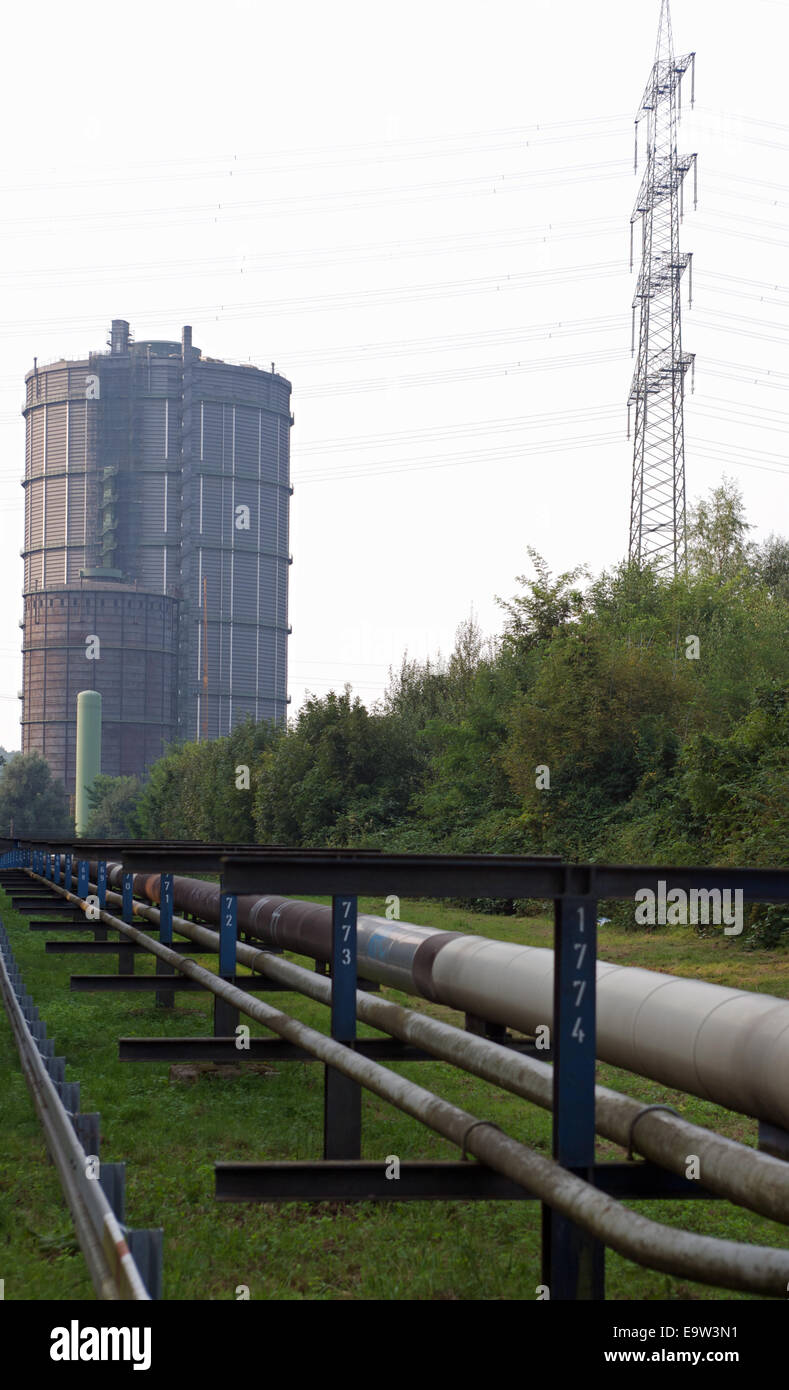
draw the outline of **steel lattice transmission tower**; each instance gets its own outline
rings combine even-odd
[[[635,169],[638,165],[638,128],[640,120],[647,120],[647,163],[631,220],[631,270],[633,266],[633,229],[640,217],[642,229],[642,258],[633,304],[633,349],[635,353],[635,322],[639,314],[638,356],[628,402],[628,438],[631,408],[635,406],[635,421],[629,545],[629,560],[640,565],[650,563],[660,572],[675,572],[686,564],[685,480],[683,403],[685,374],[693,362],[693,354],[683,352],[681,334],[680,281],[687,267],[690,275],[691,255],[679,249],[679,226],[683,209],[683,180],[692,165],[694,172],[694,207],[696,203],[696,155],[677,155],[676,131],[681,109],[681,78],[691,68],[691,106],[694,100],[695,54],[674,57],[669,0],[662,0],[654,64],[637,114],[635,134]]]

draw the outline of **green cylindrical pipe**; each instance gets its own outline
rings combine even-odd
[[[77,837],[85,833],[90,813],[89,793],[101,769],[102,700],[101,693],[89,690],[78,692],[77,701],[76,775],[75,802],[75,828]]]

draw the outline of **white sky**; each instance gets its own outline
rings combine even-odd
[[[80,10],[46,1],[5,13],[0,288],[0,527],[0,744],[18,748],[24,467],[23,379],[35,354],[41,363],[103,349],[112,317],[127,318],[137,337],[177,338],[186,322],[206,355],[275,366],[293,381],[290,690],[295,712],[308,688],[320,694],[349,680],[367,704],[383,693],[389,664],[452,649],[456,625],[474,608],[486,633],[501,628],[494,595],[511,596],[533,544],[555,569],[613,565],[626,551],[631,461],[625,406],[631,378],[629,220],[641,173],[633,175],[633,119],[652,63],[660,0],[489,0],[486,5],[403,0],[398,5],[157,1]],[[680,149],[699,153],[699,209],[687,186],[682,247],[694,252],[693,309],[684,311],[684,348],[697,354],[696,390],[686,408],[688,498],[698,497],[728,473],[743,489],[756,539],[787,526],[789,361],[786,211],[789,206],[789,112],[785,96],[789,8],[779,0],[673,0],[675,50],[697,52],[696,110],[684,83]]]

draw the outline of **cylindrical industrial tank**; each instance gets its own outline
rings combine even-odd
[[[101,719],[102,701],[100,693],[92,690],[82,690],[77,697],[76,770],[75,795],[75,827],[77,836],[85,833],[91,809],[89,796],[96,779],[101,774]]]
[[[118,582],[83,580],[79,586],[53,588],[26,595],[23,652],[24,671],[22,727],[22,752],[39,751],[48,761],[55,777],[64,781],[68,792],[74,791],[76,770],[76,705],[78,693],[89,686],[102,696],[102,771],[107,775],[141,775],[177,736],[177,602],[173,597]]]
[[[180,599],[179,732],[188,741],[225,735],[248,716],[284,723],[287,703],[288,565],[290,383],[276,372],[202,357],[187,324],[180,340],[129,340],[113,330],[114,351],[91,359],[100,381],[98,449],[103,462],[102,563]]]
[[[126,320],[113,320],[107,350],[77,362],[57,361],[26,374],[26,407],[23,748],[41,750],[72,791],[75,753],[73,699],[86,682],[73,676],[78,656],[58,628],[83,612],[91,583],[108,585],[103,601],[107,620],[138,611],[120,599],[120,581],[163,601],[164,649],[147,662],[152,692],[121,699],[117,671],[102,667],[102,680],[90,678],[105,698],[104,771],[142,774],[173,736],[194,741],[226,734],[248,717],[284,723],[287,705],[288,565],[290,382],[276,372],[202,357],[187,324],[180,340],[135,341]],[[132,689],[143,676],[117,657],[121,689]],[[177,675],[172,675],[172,652],[177,652]]]
[[[226,734],[248,716],[285,723],[287,698],[288,574],[290,382],[276,373],[202,358],[185,344],[182,510],[182,613],[181,724],[184,737],[191,740]]]
[[[97,454],[98,404],[98,382],[88,359],[74,362],[59,361],[26,374],[26,403],[23,411],[26,421],[25,496],[24,593],[78,581],[81,569],[100,563],[100,539],[97,521],[100,501],[100,474]]]

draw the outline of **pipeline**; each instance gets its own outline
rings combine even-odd
[[[488,1166],[510,1178],[625,1258],[651,1269],[729,1289],[783,1298],[789,1285],[789,1251],[722,1240],[663,1226],[632,1211],[557,1164],[501,1132],[492,1122],[483,1121],[267,1004],[248,995],[191,960],[180,955],[103,910],[99,919],[272,1031],[346,1075],[422,1123]],[[76,905],[84,905],[74,893],[53,884],[58,894]]]
[[[789,1224],[789,1165],[687,1121],[672,1113],[643,1106],[639,1101],[602,1086],[596,1086],[596,1132],[631,1152],[637,1152],[658,1165],[684,1177],[689,1153],[698,1156],[704,1186],[721,1197],[768,1218]],[[360,990],[356,993],[356,1013],[362,1022],[432,1053],[436,1058],[458,1066],[547,1110],[553,1106],[553,1072],[548,1064],[501,1047],[497,1043]],[[331,1002],[331,981],[272,954],[238,942],[238,962],[328,1006]],[[173,923],[177,932],[198,944],[218,949],[218,933],[174,915]],[[135,905],[136,914],[158,924],[159,910],[138,900]],[[106,900],[121,905],[121,895],[110,891]]]
[[[684,1177],[689,1154],[697,1155],[704,1186],[724,1198],[768,1218],[789,1224],[789,1165],[668,1113],[646,1107],[636,1100],[608,1088],[596,1086],[595,1130],[624,1149],[637,1151],[656,1164]],[[439,1060],[446,1061],[550,1111],[553,1104],[553,1073],[550,1065],[507,1049],[492,1041],[362,991],[356,991],[356,1013],[362,1022],[432,1053]],[[327,1006],[331,1003],[331,980],[265,951],[238,942],[236,950],[239,963]],[[174,929],[195,943],[218,949],[218,933],[174,915]],[[159,910],[138,901],[134,911],[154,923],[159,923]],[[109,891],[106,899],[121,905],[121,896]]]
[[[764,994],[733,989],[597,960],[597,1056],[605,1062],[789,1130],[789,1002]],[[540,1025],[552,1025],[553,951],[360,915],[358,921],[358,968],[364,977],[532,1035]],[[268,944],[324,960],[331,955],[331,908],[281,897],[248,895],[238,897],[238,928]],[[175,876],[173,904],[208,922],[219,922],[219,889],[216,884]],[[159,875],[137,875],[134,880],[137,897],[159,901]],[[108,882],[120,887],[121,866],[108,864]]]

